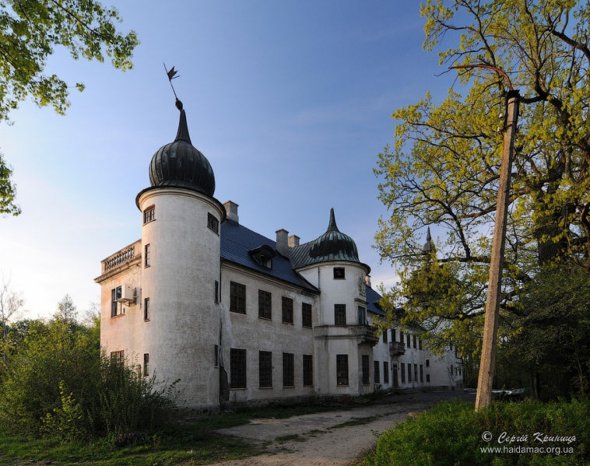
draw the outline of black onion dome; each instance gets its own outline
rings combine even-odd
[[[189,134],[186,115],[181,103],[178,99],[176,104],[180,111],[180,116],[177,134],[174,141],[161,147],[154,155],[151,160],[149,174],[151,187],[181,187],[199,192],[208,196],[213,197],[215,189],[215,179],[212,167],[206,157],[192,145]]]
[[[326,232],[311,243],[309,251],[309,256],[314,262],[335,261],[348,261],[359,262],[357,247],[353,239],[347,235],[339,231],[335,219],[333,207],[330,212],[330,221]]]

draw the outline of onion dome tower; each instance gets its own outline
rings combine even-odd
[[[150,186],[137,194],[136,203],[142,213],[142,234],[141,301],[144,311],[137,325],[139,331],[134,345],[138,354],[148,355],[149,365],[157,380],[169,384],[178,381],[174,388],[179,390],[179,404],[193,408],[211,407],[219,405],[219,371],[216,351],[219,345],[220,224],[225,218],[225,210],[220,202],[214,198],[215,179],[212,167],[206,157],[192,145],[188,129],[186,113],[181,102],[177,98],[176,106],[180,112],[177,134],[174,140],[158,149],[152,157],[149,167]],[[149,308],[149,321],[145,317],[145,306]]]
[[[310,258],[317,262],[340,260],[355,262],[359,262],[357,247],[353,239],[349,236],[341,232],[338,228],[335,219],[334,208],[330,209],[330,218],[328,227],[325,233],[316,239],[311,246],[309,253]]]

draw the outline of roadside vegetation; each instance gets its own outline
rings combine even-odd
[[[443,402],[387,431],[379,437],[375,450],[362,462],[364,466],[424,465],[450,466],[473,465],[563,465],[590,464],[590,401],[569,401],[544,403],[530,400],[520,403],[498,402],[479,412],[475,412],[471,403],[459,402]],[[559,452],[548,453],[544,450],[526,450],[530,453],[515,453],[524,449],[559,448]],[[504,448],[509,449],[504,453],[499,451],[481,450],[487,448]]]

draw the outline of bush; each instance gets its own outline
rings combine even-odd
[[[460,402],[445,402],[387,431],[379,437],[375,452],[365,461],[367,465],[497,465],[528,464],[542,465],[557,464],[587,464],[590,459],[590,401],[573,401],[567,402],[542,403],[531,401],[520,403],[495,403],[489,408],[476,413],[472,404]],[[481,447],[513,447],[561,447],[561,452],[572,446],[575,454],[569,455],[524,453],[526,454],[481,452]],[[541,443],[534,438],[535,433],[564,436],[576,436],[574,443],[552,442]],[[526,441],[522,438],[511,442],[498,442],[498,437],[504,432],[509,436],[528,436]],[[481,438],[484,431],[492,434],[492,441],[486,442]]]
[[[82,326],[73,322],[56,319],[47,324],[39,322],[33,326],[10,359],[0,384],[0,426],[4,431],[16,434],[34,434],[55,435],[65,440],[110,435],[122,438],[139,430],[152,430],[164,422],[173,405],[165,388],[157,388],[155,379],[142,377],[125,365],[107,358],[100,353],[98,323],[91,327]]]

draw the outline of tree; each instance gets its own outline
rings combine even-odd
[[[78,312],[74,304],[72,299],[69,294],[66,294],[63,299],[59,302],[57,306],[57,310],[53,317],[57,320],[60,320],[64,322],[74,323],[77,320]]]
[[[132,68],[131,55],[138,42],[135,32],[123,34],[116,30],[116,25],[121,19],[116,9],[104,7],[98,0],[8,0],[0,3],[0,121],[7,120],[10,112],[18,107],[19,103],[29,97],[39,106],[51,105],[57,113],[64,114],[69,104],[68,97],[69,93],[68,84],[55,73],[45,74],[46,60],[53,52],[55,47],[65,47],[74,59],[83,58],[102,62],[108,56],[116,69],[126,70]],[[10,181],[10,171],[0,156],[0,214],[18,214],[19,210],[14,204],[14,187]],[[76,83],[77,90],[83,90],[84,84]]]
[[[460,85],[438,104],[428,95],[416,104],[396,110],[393,115],[399,121],[395,131],[395,144],[380,154],[376,174],[381,177],[379,198],[390,210],[390,216],[381,220],[376,239],[382,258],[401,265],[401,286],[392,292],[395,299],[403,301],[408,317],[441,327],[449,338],[473,340],[472,332],[480,327],[485,298],[490,250],[490,234],[495,207],[502,142],[500,131],[503,125],[504,87],[500,78],[485,68],[494,67],[505,71],[522,96],[510,203],[507,244],[500,318],[506,332],[519,309],[513,305],[523,286],[534,277],[542,265],[558,262],[573,262],[590,269],[590,177],[588,173],[590,158],[590,133],[587,108],[590,104],[589,69],[590,6],[585,2],[562,0],[539,2],[531,0],[429,0],[421,9],[425,18],[426,50],[439,48],[443,39],[458,35],[458,41],[439,53],[441,63],[449,67],[458,67]],[[436,262],[445,267],[445,278],[432,266],[430,280],[437,280],[440,287],[455,286],[455,292],[439,295],[435,305],[406,299],[408,291],[425,286],[421,241],[424,229],[432,224],[443,237]]]
[[[24,301],[19,294],[11,290],[8,282],[5,282],[0,285],[0,325],[2,329],[2,338],[0,342],[0,352],[2,355],[2,365],[5,366],[7,362],[7,358],[10,347],[8,339],[9,328],[8,323],[23,307]]]

